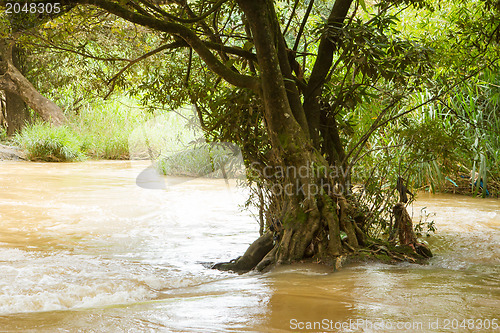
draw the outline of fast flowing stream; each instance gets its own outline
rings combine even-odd
[[[51,164],[19,162],[0,162],[0,332],[22,331],[63,332],[263,332],[314,331],[355,332],[499,332],[500,309],[500,201],[448,195],[420,195],[418,200],[409,210],[417,221],[424,206],[427,213],[436,212],[428,219],[436,221],[437,233],[428,240],[435,255],[427,265],[399,264],[357,264],[334,273],[329,268],[312,265],[285,266],[268,273],[238,275],[206,269],[203,262],[226,261],[240,255],[258,235],[258,225],[250,214],[239,210],[247,196],[232,181],[228,187],[223,180],[175,178],[165,179],[165,189],[147,189],[136,185],[136,178],[148,165],[144,162],[94,162]]]

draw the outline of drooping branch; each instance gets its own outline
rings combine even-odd
[[[189,86],[189,82],[191,73],[193,56],[192,48],[189,48],[189,53],[188,60],[187,71],[185,79],[185,83],[184,83],[187,88]]]
[[[210,49],[217,51],[223,51],[224,53],[231,54],[239,56],[248,60],[256,61],[257,59],[256,55],[254,53],[250,52],[238,47],[230,46],[208,41],[204,41],[203,43]]]
[[[133,60],[127,58],[117,57],[101,57],[87,52],[83,52],[77,49],[68,47],[64,47],[56,44],[49,40],[39,35],[32,34],[31,36],[41,40],[45,44],[36,43],[32,41],[29,42],[30,45],[42,48],[47,48],[77,54],[83,57],[92,59],[100,61],[112,62],[116,62],[120,61],[125,62],[132,62]]]
[[[204,32],[208,37],[211,42],[218,44],[224,44],[220,38],[220,34],[216,33],[216,29],[212,30],[208,24],[203,20],[199,20],[195,23],[201,27]],[[198,16],[193,12],[191,8],[186,1],[183,5],[183,9],[191,19],[196,19]],[[219,55],[224,62],[230,59],[225,52],[220,49],[216,49]],[[236,68],[232,67],[232,71]],[[218,10],[221,7],[217,7]],[[216,15],[214,15],[215,20]]]
[[[101,8],[128,21],[177,36],[186,41],[213,72],[220,76],[229,83],[238,87],[251,89],[258,92],[260,88],[260,83],[257,78],[237,73],[226,66],[214,55],[201,39],[197,36],[195,32],[189,28],[177,23],[168,22],[140,14],[117,3],[105,0],[79,0],[71,2],[77,2],[81,4],[90,4]],[[62,3],[67,3],[69,0],[63,0]]]
[[[177,17],[174,15],[170,14],[159,7],[153,4],[146,0],[138,0],[143,4],[157,12],[167,18],[173,21],[181,23],[195,23],[203,20],[219,9],[224,3],[229,0],[220,0],[216,3],[206,12],[198,16],[196,16],[186,19]]]
[[[387,125],[387,124],[428,104],[437,101],[458,86],[469,80],[485,69],[490,67],[500,60],[498,59],[493,59],[493,60],[471,72],[471,73],[452,84],[448,88],[444,89],[432,97],[413,107],[400,112],[395,115],[383,120],[382,119],[394,105],[402,99],[402,95],[395,99],[385,108],[381,111],[379,115],[374,121],[366,133],[361,138],[346,154],[344,161],[345,163],[352,155],[353,157],[349,167],[350,168],[359,160],[358,156],[361,154],[362,148],[371,136],[377,129]]]

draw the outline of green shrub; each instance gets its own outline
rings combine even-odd
[[[52,127],[48,124],[42,123],[35,123],[26,126],[21,133],[16,134],[15,140],[26,152],[27,158],[33,161],[46,161],[51,162],[74,161],[81,160],[85,158],[82,148],[82,141],[68,126]]]

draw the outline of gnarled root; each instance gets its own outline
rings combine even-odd
[[[338,269],[343,265],[338,263],[351,255],[357,256],[366,253],[376,258],[387,258],[390,262],[401,261],[420,262],[427,258],[432,257],[432,253],[425,245],[418,242],[414,232],[411,219],[404,205],[400,203],[394,206],[395,224],[399,238],[399,246],[381,241],[370,240],[365,233],[357,224],[354,218],[356,211],[343,197],[335,198],[334,201],[323,196],[318,202],[308,202],[303,208],[306,213],[302,213],[302,220],[291,220],[283,230],[273,232],[269,231],[252,243],[246,251],[243,256],[229,262],[216,263],[212,268],[227,271],[233,271],[237,273],[245,273],[251,270],[263,271],[272,266],[296,261],[307,260],[332,264]],[[348,235],[346,239],[341,239],[340,235],[341,231]]]
[[[262,260],[273,248],[273,235],[271,232],[267,232],[262,236],[252,243],[243,255],[235,260],[227,262],[218,263],[212,266],[213,269],[217,269],[225,271],[233,271],[239,273],[245,273],[251,270],[259,264]]]

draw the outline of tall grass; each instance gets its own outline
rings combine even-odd
[[[219,177],[232,174],[242,165],[238,165],[238,153],[227,147],[207,143],[193,111],[188,107],[173,111],[163,110],[155,112],[146,111],[131,100],[124,99],[88,104],[80,108],[78,112],[68,116],[71,124],[61,127],[52,127],[48,124],[39,122],[28,126],[16,137],[17,142],[26,150],[28,159],[43,161],[77,161],[85,158],[104,159],[150,159],[155,161],[160,172],[171,175],[205,176],[209,175]]]
[[[241,154],[238,147],[232,144],[216,143],[208,143],[201,128],[196,114],[189,106],[177,110],[164,113],[152,118],[135,129],[130,136],[129,143],[131,158],[138,159],[145,158],[155,160],[157,169],[164,174],[171,175],[222,177],[233,177],[239,175],[242,169],[242,164]]]
[[[77,113],[66,114],[70,123],[61,127],[52,127],[48,124],[39,121],[27,126],[15,137],[15,141],[27,152],[27,157],[31,160],[54,161],[77,161],[85,158],[104,159],[129,159],[129,138],[134,129],[141,125],[145,121],[153,116],[146,112],[131,100],[121,99],[119,100],[96,102],[82,106]]]
[[[71,117],[72,125],[77,129],[84,144],[84,149],[87,155],[96,159],[129,159],[129,137],[135,128],[139,126],[147,119],[152,116],[136,104],[133,100],[123,99],[101,102],[88,104],[81,108],[79,112]]]
[[[85,158],[84,152],[82,151],[83,143],[80,137],[68,126],[52,127],[44,123],[36,122],[25,127],[21,133],[16,134],[14,140],[26,151],[28,159],[35,161],[59,162],[81,160]]]
[[[468,138],[470,154],[468,164],[473,175],[477,173],[478,179],[482,180],[483,185],[480,189],[480,181],[478,181],[472,191],[486,196],[488,192],[487,189],[489,184],[496,191],[500,191],[500,75],[492,71],[485,71],[474,80],[469,82],[456,90],[454,95],[449,98],[448,103],[448,107],[454,114],[464,122],[466,130],[465,134]]]
[[[130,159],[156,159],[163,158],[181,153],[192,148],[197,143],[201,143],[205,142],[202,130],[191,108],[187,107],[172,111],[164,111],[160,113],[156,112],[156,116],[149,118],[139,126],[136,127],[129,137]]]

